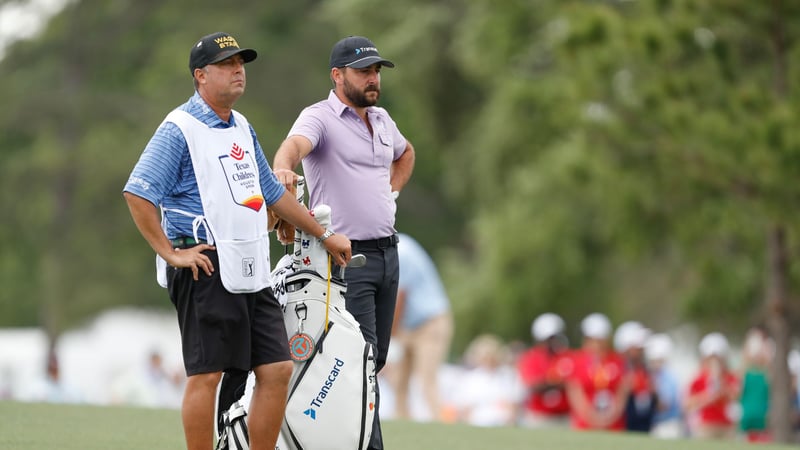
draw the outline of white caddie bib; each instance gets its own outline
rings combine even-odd
[[[174,110],[165,118],[165,122],[172,122],[180,128],[187,142],[199,188],[204,215],[195,219],[205,224],[209,244],[215,245],[219,256],[219,270],[223,285],[229,292],[236,293],[256,292],[270,286],[270,266],[266,208],[260,185],[259,171],[255,158],[253,141],[246,118],[233,110],[236,126],[222,129],[208,127],[185,111]]]

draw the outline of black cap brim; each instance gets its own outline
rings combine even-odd
[[[352,62],[346,65],[346,67],[357,68],[365,68],[377,63],[387,67],[393,68],[395,67],[394,63],[388,60],[382,58],[378,56],[368,56]]]
[[[212,60],[207,64],[214,64],[231,57],[237,54],[241,54],[243,59],[244,63],[249,63],[257,58],[257,52],[252,49],[246,48],[244,49],[232,49],[229,51],[224,51],[220,53]]]

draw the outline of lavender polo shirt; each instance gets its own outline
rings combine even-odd
[[[372,135],[354,110],[341,102],[332,90],[327,99],[305,108],[300,114],[287,136],[299,135],[309,139],[313,147],[312,152],[303,159],[303,171],[309,187],[309,207],[321,204],[330,205],[332,212],[331,226],[334,231],[344,233],[352,240],[365,240],[386,237],[394,234],[396,205],[391,193],[390,178],[390,165],[405,152],[407,141],[387,112],[381,107],[367,107],[368,118],[373,130]]]

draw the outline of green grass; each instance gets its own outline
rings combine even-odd
[[[179,411],[120,407],[74,406],[0,402],[0,449],[7,450],[109,450],[146,449],[179,450],[184,448]],[[741,442],[662,441],[643,436],[558,430],[531,430],[516,428],[479,428],[462,425],[442,425],[395,421],[384,423],[384,436],[386,448],[390,450],[532,450],[657,450],[661,449],[712,450],[797,449],[797,446],[764,445],[754,446]]]

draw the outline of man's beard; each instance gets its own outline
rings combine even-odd
[[[363,92],[358,90],[345,79],[344,82],[344,93],[348,100],[356,107],[365,107],[374,106],[377,102],[380,96],[380,89],[376,86],[368,86]],[[377,94],[374,101],[367,98],[366,93],[374,90]]]

